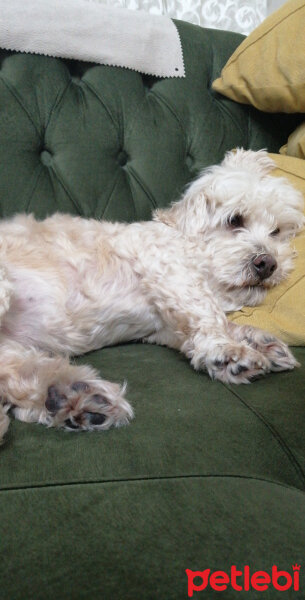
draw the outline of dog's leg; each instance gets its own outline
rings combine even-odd
[[[1,414],[3,423],[3,434],[8,424],[4,411],[8,406],[17,419],[29,422],[38,422],[51,426],[62,427],[73,430],[102,430],[107,429],[112,425],[117,426],[127,423],[133,415],[132,409],[124,397],[125,389],[117,384],[102,380],[94,369],[88,366],[79,366],[70,364],[67,358],[60,356],[54,356],[33,348],[26,348],[17,343],[8,341],[2,346],[0,370],[0,402],[5,408]]]
[[[252,380],[271,371],[277,371],[291,369],[297,366],[297,362],[285,345],[278,341],[264,342],[260,334],[260,344],[253,340],[254,332],[237,335],[237,330],[231,325],[208,287],[191,280],[187,272],[179,273],[179,287],[176,280],[171,278],[170,274],[159,283],[156,279],[150,289],[151,298],[158,312],[164,323],[164,329],[149,337],[146,341],[164,344],[181,350],[190,360],[194,368],[207,370],[211,378],[228,383],[248,383]]]

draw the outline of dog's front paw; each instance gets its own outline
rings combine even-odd
[[[276,371],[290,370],[296,367],[300,366],[286,344],[276,337],[269,333],[258,328],[250,326],[239,326],[232,323],[230,325],[232,334],[237,341],[247,343],[252,348],[256,350],[265,356],[269,362],[270,371]]]
[[[61,427],[70,430],[103,430],[107,429],[113,425],[118,426],[126,424],[133,416],[133,412],[131,407],[124,397],[124,393],[125,389],[116,384],[98,379],[94,381],[75,381],[69,384],[54,383],[54,385],[49,386],[45,403],[46,413],[46,424],[50,426]]]
[[[205,367],[212,379],[216,379],[226,383],[233,383],[238,384],[245,383],[249,383],[258,377],[267,373],[270,371],[270,361],[260,352],[252,348],[246,344],[240,343],[229,342],[219,345],[211,346],[208,353],[205,356],[202,362],[202,366]]]

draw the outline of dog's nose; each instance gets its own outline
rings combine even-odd
[[[253,259],[252,264],[255,271],[261,280],[263,280],[271,276],[274,271],[275,271],[277,267],[277,263],[275,259],[272,255],[268,254],[262,254]]]

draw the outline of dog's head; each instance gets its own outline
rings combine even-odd
[[[228,153],[221,165],[208,168],[188,188],[183,198],[168,209],[156,211],[154,218],[180,230],[186,236],[198,239],[198,244],[204,242],[211,268],[211,275],[228,296],[239,298],[239,304],[258,304],[263,298],[266,289],[275,285],[287,277],[292,268],[294,253],[289,240],[304,226],[303,207],[303,196],[285,179],[268,174],[276,167],[265,151],[256,152],[239,149],[237,151]]]

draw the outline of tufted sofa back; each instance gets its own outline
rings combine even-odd
[[[296,117],[265,115],[248,107],[236,104],[211,91],[211,83],[242,38],[237,34],[203,29],[183,22],[177,22],[183,48],[186,71],[186,79],[159,79],[123,69],[39,56],[0,51],[0,201],[2,217],[23,211],[34,212],[40,218],[57,211],[122,221],[149,219],[153,208],[167,205],[181,194],[183,188],[203,167],[221,160],[225,151],[236,146],[257,149],[264,147],[276,152],[295,125]]]

